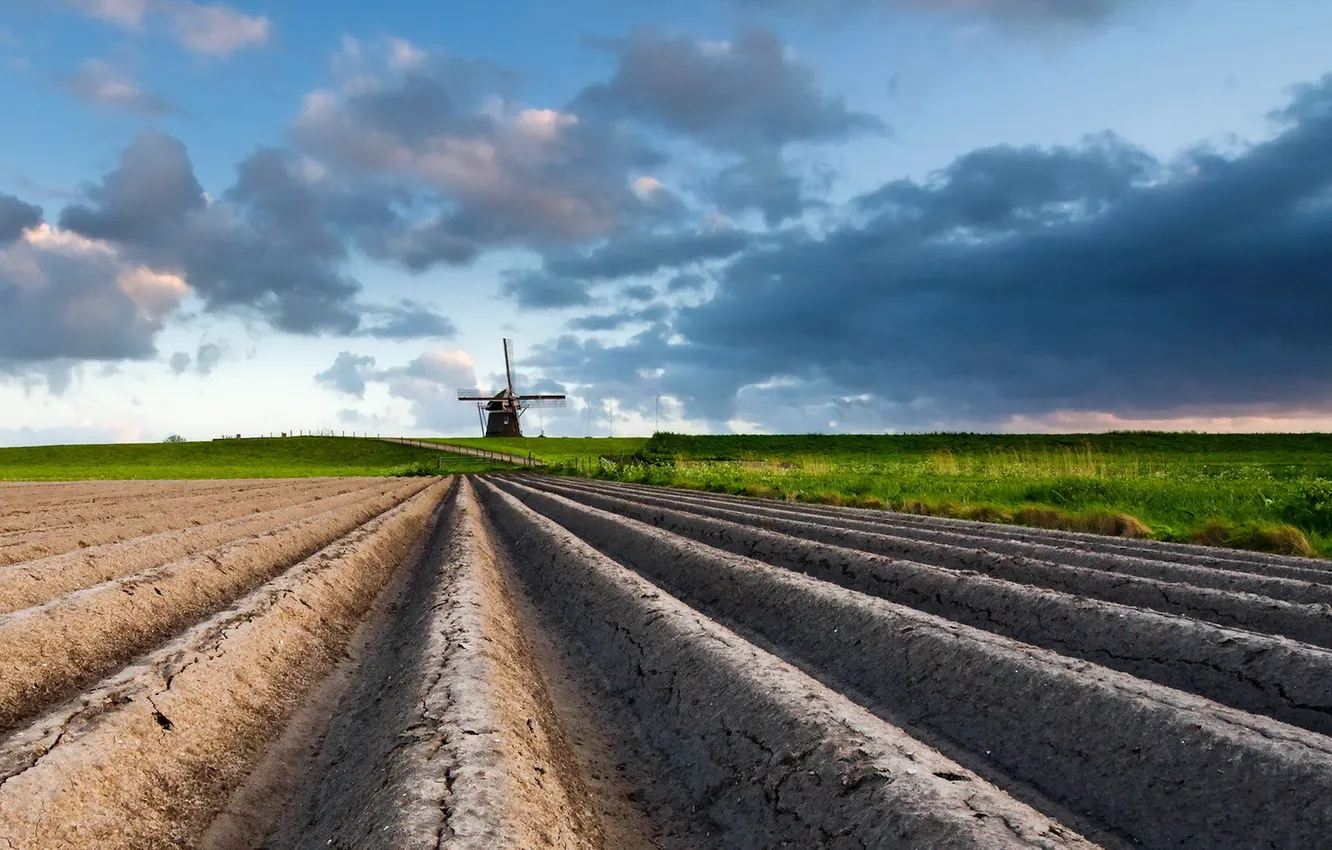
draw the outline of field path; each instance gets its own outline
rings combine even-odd
[[[1322,847],[1332,823],[1332,573],[1318,563],[818,506],[795,505],[523,473],[464,478],[366,481],[344,492],[330,482],[290,486],[283,506],[0,567],[0,591],[17,599],[0,618],[0,728],[0,846],[31,848],[663,848],[1197,848]],[[167,488],[133,495],[206,513],[225,492]],[[52,491],[51,516],[79,500],[73,490]],[[109,525],[124,522],[109,502],[100,506]]]

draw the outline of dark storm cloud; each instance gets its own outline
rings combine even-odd
[[[1078,148],[981,150],[965,156],[924,184],[897,181],[860,199],[861,220],[819,238],[794,232],[738,258],[724,271],[713,300],[680,310],[672,328],[646,330],[624,348],[564,338],[542,351],[542,366],[573,381],[634,387],[637,370],[663,368],[662,380],[637,392],[670,392],[691,403],[693,413],[721,422],[734,413],[737,392],[778,378],[795,386],[837,387],[850,398],[868,393],[889,426],[912,427],[939,420],[999,423],[1009,416],[1063,410],[1108,410],[1132,415],[1203,411],[1327,409],[1332,401],[1332,338],[1325,318],[1332,313],[1332,82],[1332,76],[1300,89],[1289,106],[1274,116],[1285,125],[1278,136],[1229,158],[1201,150],[1175,163],[1161,163],[1113,138],[1097,138]]]
[[[892,182],[857,200],[861,211],[881,215],[898,227],[914,227],[917,235],[928,236],[952,229],[968,229],[978,232],[998,232],[1067,222],[1071,207],[1086,215],[1101,213],[1143,183],[1160,175],[1161,166],[1151,157],[1109,133],[1076,149],[1001,146],[973,151],[957,159],[925,185],[905,180]]]
[[[43,220],[43,212],[41,207],[27,203],[17,198],[0,192],[0,248],[17,240],[25,230],[38,226]]]
[[[336,358],[333,364],[326,370],[314,376],[317,383],[346,394],[363,398],[368,380],[372,378],[375,362],[373,357],[356,355],[352,352],[342,351]]]
[[[771,224],[797,216],[805,209],[806,186],[782,158],[786,147],[797,144],[837,142],[866,132],[884,132],[885,126],[878,117],[850,109],[842,100],[823,91],[812,68],[792,58],[779,38],[766,28],[748,27],[740,30],[732,42],[711,42],[642,29],[624,39],[607,43],[619,58],[618,68],[609,82],[588,87],[574,103],[579,114],[619,116],[641,121],[689,138],[706,147],[739,159],[711,181],[714,198],[727,211],[759,209]]]

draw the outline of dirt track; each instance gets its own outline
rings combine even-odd
[[[1321,847],[1332,824],[1332,573],[1314,562],[537,476],[517,475],[454,481],[365,482],[352,493],[327,480],[248,494],[271,513],[178,524],[147,536],[0,568],[0,595],[14,598],[0,624],[0,727],[0,844],[14,847],[573,848],[848,848]],[[165,517],[228,504],[225,488],[126,489]],[[80,503],[77,489],[38,486],[52,518]],[[106,525],[149,514],[98,496]]]

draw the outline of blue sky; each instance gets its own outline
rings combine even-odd
[[[1330,4],[1297,0],[740,0],[661,2],[459,2],[438,13],[404,1],[195,3],[190,0],[0,0],[0,385],[0,444],[119,440],[321,428],[405,434],[470,433],[476,414],[451,399],[455,387],[495,382],[502,336],[516,337],[525,385],[570,392],[573,408],[543,422],[552,435],[594,432],[648,433],[660,398],[665,428],[714,431],[1067,430],[1167,426],[1222,430],[1327,428],[1332,421],[1332,352],[1312,317],[1332,313],[1332,145]]]

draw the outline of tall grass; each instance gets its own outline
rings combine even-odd
[[[630,462],[601,465],[592,474],[601,477],[796,500],[878,505],[920,512],[1150,536],[1163,539],[1332,555],[1332,438],[1328,435],[1120,435],[1063,436],[917,435],[874,437],[684,437],[658,434]]]

